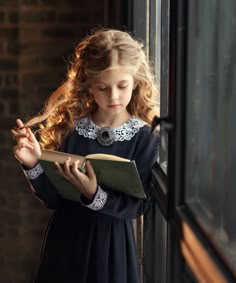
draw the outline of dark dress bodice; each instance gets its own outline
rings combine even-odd
[[[100,187],[107,195],[106,202],[102,208],[98,210],[93,210],[85,205],[89,202],[83,196],[82,203],[62,199],[50,183],[45,173],[39,175],[36,179],[30,181],[33,192],[48,208],[55,210],[51,218],[46,231],[39,265],[35,278],[35,283],[107,283],[139,283],[139,277],[138,266],[132,222],[132,220],[144,213],[148,202],[148,198],[144,200],[130,197],[121,193],[112,191],[107,187]],[[78,130],[74,130],[63,142],[60,150],[74,154],[85,155],[93,153],[101,153],[112,154],[126,158],[131,160],[135,160],[146,194],[149,195],[149,185],[152,165],[157,160],[158,152],[159,139],[157,134],[151,134],[149,126],[143,125],[134,136],[127,140],[119,141],[115,141],[111,146],[103,146],[94,139],[78,134]]]

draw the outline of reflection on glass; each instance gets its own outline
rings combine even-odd
[[[156,6],[157,4],[157,32],[158,38],[157,45],[158,59],[156,63],[156,72],[159,84],[160,98],[160,117],[168,117],[168,95],[169,73],[169,1],[164,1],[158,0]],[[160,128],[160,135],[161,139],[160,148],[160,158],[159,162],[163,170],[167,175],[168,159],[168,134],[165,130],[163,125],[161,123]]]
[[[149,9],[149,36],[148,34],[149,41],[148,52],[153,65],[155,74],[155,78],[158,88],[158,95],[156,99],[158,104],[159,108],[163,106],[160,103],[161,97],[160,99],[161,87],[160,83],[161,81],[161,0],[150,0],[148,5]],[[162,159],[163,154],[162,153],[164,149],[163,150],[161,146],[160,149],[160,157],[159,162],[163,162],[167,161]]]
[[[208,1],[200,0],[190,3],[189,8],[189,29],[187,97],[187,137],[186,144],[187,148],[186,155],[186,192],[187,202],[201,225],[215,246],[226,258],[231,259],[228,263],[236,273],[236,227],[234,217],[236,213],[236,191],[235,187],[236,149],[235,113],[236,97],[236,40],[235,36],[236,24],[235,18],[236,0],[225,1]]]

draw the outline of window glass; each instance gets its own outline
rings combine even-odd
[[[160,57],[161,59],[159,64],[160,72],[159,78],[160,80],[160,117],[167,117],[169,113],[168,110],[168,99],[169,91],[168,87],[169,83],[169,38],[170,35],[169,24],[170,19],[169,16],[169,10],[170,6],[169,1],[158,1],[157,3],[158,11],[157,15],[158,21],[158,33],[160,37],[159,39],[160,47]],[[167,174],[168,149],[168,133],[165,129],[164,125],[161,123],[160,130],[161,143],[160,148],[160,163],[162,170]]]
[[[155,75],[155,79],[158,87],[158,94],[156,100],[160,110],[157,116],[161,116],[161,110],[164,116],[167,112],[167,88],[162,93],[161,86],[161,82],[162,78],[161,73],[161,48],[162,34],[161,27],[162,23],[161,10],[161,0],[138,0],[133,2],[134,32],[135,36],[142,39],[145,45],[146,51],[151,61],[152,66],[154,70]],[[167,171],[167,137],[166,132],[162,131],[162,127],[160,127],[161,137],[162,141],[160,151],[160,161],[161,165],[165,172]],[[167,75],[168,62],[166,61],[164,68]],[[163,48],[166,50],[164,55],[168,57],[168,49]],[[167,81],[167,77],[166,75],[163,85],[166,85]],[[167,14],[165,18],[167,24],[168,20]],[[168,36],[164,39],[168,40]],[[167,41],[164,44],[168,45]],[[168,29],[168,23],[166,28]]]
[[[236,166],[236,132],[234,128],[235,123],[236,87],[236,39],[235,35],[236,25],[236,0],[220,1],[212,1],[199,0],[189,2],[188,51],[187,81],[186,150],[186,192],[187,202],[199,223],[220,253],[230,260],[229,265],[236,271],[236,227],[234,217],[236,210],[235,170]]]

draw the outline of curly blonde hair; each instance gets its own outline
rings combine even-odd
[[[88,36],[80,43],[75,47],[75,55],[68,71],[67,77],[65,81],[48,99],[42,112],[27,122],[25,126],[30,127],[35,125],[38,127],[39,141],[42,148],[56,150],[60,145],[63,138],[73,130],[75,121],[87,115],[91,115],[97,109],[97,105],[92,95],[89,90],[91,80],[95,78],[108,68],[114,64],[114,58],[116,58],[116,64],[126,67],[132,71],[133,78],[136,83],[136,87],[133,91],[132,97],[127,109],[130,114],[138,117],[150,124],[153,118],[157,113],[157,90],[151,66],[147,58],[141,42],[131,37],[129,33],[117,30],[110,30],[103,29],[96,31],[92,34]]]

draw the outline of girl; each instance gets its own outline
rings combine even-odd
[[[18,129],[12,132],[18,144],[14,147],[14,155],[19,160],[30,183],[35,196],[49,208],[55,210],[46,231],[40,259],[34,282],[39,283],[90,283],[135,283],[140,282],[132,223],[133,219],[144,213],[147,204],[147,200],[133,198],[97,184],[96,176],[90,163],[86,163],[87,173],[83,174],[77,168],[77,162],[71,163],[69,158],[62,167],[56,162],[55,169],[81,191],[81,202],[75,202],[63,199],[49,181],[38,161],[42,149],[58,150],[80,155],[99,153],[114,154],[131,160],[135,160],[146,194],[150,195],[149,186],[152,164],[157,160],[159,140],[157,134],[150,132],[150,124],[156,112],[156,88],[151,70],[141,44],[127,33],[116,30],[99,30],[86,38],[76,47],[74,60],[68,72],[67,80],[51,95],[42,113],[24,124],[19,118],[17,122]],[[30,126],[37,126],[37,137],[32,133]]]

